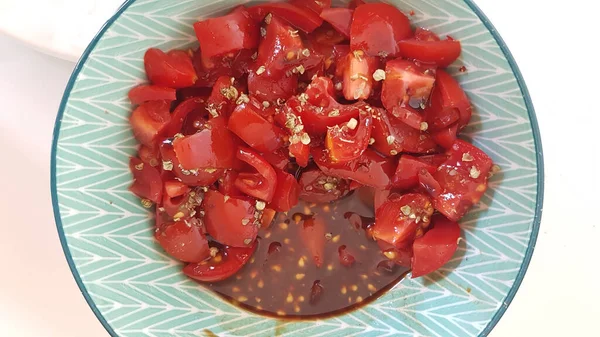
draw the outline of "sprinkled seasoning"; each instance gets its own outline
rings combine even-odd
[[[266,71],[266,67],[265,66],[261,66],[256,70],[256,74],[259,75],[263,74]]]

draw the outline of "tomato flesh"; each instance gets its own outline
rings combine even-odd
[[[140,104],[149,101],[163,100],[168,101],[174,101],[176,98],[176,90],[172,88],[162,86],[150,85],[142,85],[134,88],[129,91],[128,96],[132,104]]]
[[[182,88],[192,86],[198,78],[190,57],[185,51],[175,50],[165,53],[159,49],[151,48],[144,54],[144,63],[147,76],[151,83],[158,86],[163,86],[171,88]]]
[[[360,157],[368,147],[370,137],[372,128],[372,116],[367,111],[361,111],[358,122],[354,118],[342,125],[337,125],[328,129],[326,137],[326,145],[330,158],[334,162],[347,162]]]
[[[237,158],[253,167],[256,172],[240,172],[235,181],[235,186],[241,191],[248,195],[267,202],[271,202],[275,194],[277,186],[277,176],[276,172],[268,162],[257,153],[247,148],[241,147],[236,152]]]
[[[431,219],[432,227],[424,236],[415,240],[413,244],[412,271],[412,278],[419,277],[430,273],[438,269],[447,263],[451,259],[458,247],[458,240],[460,236],[460,228],[457,222],[449,220],[440,215],[436,215]]]
[[[249,145],[253,148],[261,152],[272,152],[284,146],[284,131],[280,128],[265,119],[258,113],[258,109],[251,104],[240,104],[235,109],[229,119],[228,128]]]
[[[299,198],[307,202],[322,203],[328,203],[336,200],[346,195],[349,191],[349,185],[347,180],[326,175],[322,171],[317,168],[310,168],[303,171],[299,179],[300,191]]]
[[[400,54],[404,57],[410,59],[414,59],[425,63],[432,64],[441,67],[447,67],[459,57],[461,52],[461,45],[459,41],[455,40],[432,41],[413,39],[409,39],[407,40],[399,41],[398,46],[400,50]]]
[[[130,190],[139,197],[147,199],[156,203],[160,202],[162,194],[162,185],[163,185],[161,177],[157,169],[143,162],[139,158],[131,157],[130,159],[129,166],[134,178],[134,183],[130,186]]]
[[[400,157],[392,183],[394,187],[402,189],[409,189],[415,187],[419,182],[419,173],[423,168],[430,173],[435,173],[437,166],[421,161],[420,159],[410,155],[405,154]]]
[[[249,247],[223,247],[216,256],[206,261],[186,265],[183,269],[184,274],[193,279],[203,282],[216,282],[224,280],[236,274],[250,259],[257,247],[257,243],[255,242]]]
[[[152,147],[155,141],[165,130],[168,126],[171,120],[171,116],[169,112],[169,102],[164,100],[160,101],[150,101],[142,104],[133,111],[129,119],[130,124],[135,138],[136,138],[141,144]]]
[[[383,203],[377,210],[376,215],[376,221],[374,226],[373,235],[375,239],[384,241],[396,247],[402,247],[411,242],[417,237],[422,235],[422,228],[428,226],[433,212],[433,207],[428,197],[424,195],[420,194],[409,193]]]
[[[158,227],[155,233],[155,238],[167,253],[171,256],[181,261],[195,263],[205,261],[210,255],[208,241],[202,231],[199,224],[195,221],[190,219],[185,219],[178,221],[165,223]]]
[[[424,107],[428,101],[436,79],[432,73],[412,62],[400,59],[387,61],[385,80],[382,87],[381,100],[387,110],[391,111],[395,108],[401,108],[407,106],[417,108]]]
[[[246,247],[251,245],[254,241],[258,232],[258,228],[255,216],[256,211],[255,206],[251,201],[232,197],[224,195],[217,191],[209,190],[204,196],[202,207],[205,213],[204,219],[207,232],[217,241],[225,245],[236,247]]]

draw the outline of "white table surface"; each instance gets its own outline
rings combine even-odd
[[[600,95],[598,57],[594,24],[598,21],[593,0],[574,0],[567,2],[548,0],[543,8],[535,0],[477,0],[479,4],[501,33],[516,58],[531,92],[542,132],[546,172],[544,213],[539,237],[531,265],[522,285],[509,309],[490,336],[495,337],[546,336],[599,336],[595,326],[600,316],[599,263],[600,220],[595,211],[598,206],[599,176],[596,172],[600,163],[598,145],[600,114],[597,99]],[[0,336],[17,336],[104,337],[108,335],[87,305],[71,275],[61,249],[54,222],[49,189],[49,165],[52,130],[59,101],[74,64],[41,54],[8,37],[0,35],[0,143],[0,213],[2,217],[0,249],[3,265],[0,274]]]

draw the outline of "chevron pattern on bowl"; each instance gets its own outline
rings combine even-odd
[[[226,303],[181,273],[181,265],[167,256],[153,240],[152,216],[127,189],[131,181],[127,158],[134,153],[137,145],[127,124],[131,108],[126,94],[131,87],[146,82],[142,60],[145,49],[156,47],[166,50],[197,45],[192,24],[200,18],[220,14],[241,2],[230,0],[128,0],[93,41],[77,66],[65,92],[56,123],[52,162],[52,191],[57,226],[70,267],[89,304],[111,335],[128,337],[147,336],[328,336],[486,336],[503,314],[521,282],[533,251],[540,221],[543,191],[543,167],[540,139],[534,112],[523,81],[510,54],[492,26],[470,0],[387,0],[406,12],[413,10],[412,23],[461,40],[463,47],[462,57],[450,69],[468,93],[476,112],[464,136],[486,151],[502,169],[490,180],[490,188],[482,200],[461,223],[463,240],[454,259],[435,274],[415,280],[406,279],[378,300],[362,309],[341,316],[315,321],[287,321],[258,316]],[[457,70],[464,65],[467,72]]]

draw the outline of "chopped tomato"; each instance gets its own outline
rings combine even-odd
[[[307,33],[311,32],[321,25],[323,21],[318,14],[313,11],[303,7],[295,6],[289,3],[267,3],[258,5],[248,8],[248,10],[255,20],[259,21],[263,19],[270,13],[275,17],[279,17],[288,22],[295,27]]]
[[[346,123],[329,128],[326,137],[326,145],[330,158],[334,162],[347,162],[355,159],[361,156],[368,147],[372,126],[372,116],[367,111],[362,111],[359,115],[359,121],[353,118]]]
[[[237,144],[231,133],[226,127],[226,120],[222,117],[217,117],[208,121],[204,128],[193,135],[177,138],[173,142],[174,150],[181,165],[187,170],[196,169],[207,169],[232,168],[235,164],[235,151]]]
[[[201,47],[193,53],[192,59],[195,70],[198,75],[198,79],[195,84],[195,87],[202,89],[207,88],[211,88],[219,77],[224,76],[241,76],[241,73],[236,73],[234,67],[234,63],[238,56],[237,55],[242,54],[245,50],[240,51],[240,52],[232,57],[227,55],[220,57],[215,57],[215,59],[206,60],[202,56]],[[209,90],[206,96],[210,94]],[[209,63],[206,65],[203,63]],[[192,90],[188,88],[187,90]]]
[[[168,101],[149,101],[138,106],[132,113],[129,119],[134,136],[141,144],[151,147],[159,135],[161,135],[169,124],[171,117],[169,110],[170,104]]]
[[[272,103],[277,101],[277,99],[286,99],[295,94],[298,86],[298,76],[296,75],[287,76],[284,74],[275,74],[269,71],[266,71],[258,74],[256,69],[248,74],[248,87],[249,93],[261,101],[266,101]]]
[[[421,41],[440,41],[440,39],[438,35],[427,29],[422,28],[418,26],[415,30],[414,34],[415,39]]]
[[[220,249],[216,256],[204,262],[190,264],[186,265],[183,269],[184,274],[193,279],[203,282],[216,282],[224,280],[236,274],[250,259],[257,247],[256,241],[252,246],[243,248],[239,247],[224,247]]]
[[[440,215],[435,215],[431,221],[433,228],[428,231],[424,236],[415,240],[413,244],[412,271],[412,278],[419,277],[430,273],[438,269],[447,263],[451,259],[458,247],[458,240],[460,236],[460,228],[457,222],[449,220]]]
[[[164,182],[165,194],[170,197],[173,198],[184,195],[190,191],[190,189],[188,185],[176,180],[169,180]]]
[[[299,179],[300,189],[300,194],[299,198],[307,202],[322,203],[328,203],[344,197],[349,191],[349,184],[347,180],[326,175],[322,171],[317,168],[310,168],[303,171]]]
[[[167,53],[155,48],[151,48],[144,54],[144,63],[147,76],[151,83],[155,85],[173,88],[182,88],[192,86],[198,78],[190,57],[185,51],[177,50],[172,50]]]
[[[435,173],[437,166],[428,163],[423,161],[419,158],[408,155],[401,155],[392,183],[394,187],[402,189],[409,189],[419,185],[419,173],[421,169],[425,169],[428,173]]]
[[[317,267],[321,267],[324,262],[325,237],[326,225],[324,219],[317,215],[313,216],[304,216],[302,222],[299,224],[300,236],[304,244]]]
[[[307,167],[310,153],[310,148],[308,145],[301,142],[297,142],[289,144],[289,152],[290,156],[294,157],[298,165],[302,167]]]
[[[382,87],[381,99],[383,104],[388,111],[392,111],[395,108],[401,108],[407,106],[415,108],[424,107],[428,101],[435,82],[435,76],[428,70],[424,69],[413,62],[400,59],[397,59],[386,62],[385,80]]]
[[[273,198],[270,203],[270,207],[277,211],[282,212],[288,211],[297,204],[300,192],[300,187],[294,176],[290,174],[279,169],[275,169],[277,176],[277,188],[275,191]]]
[[[448,150],[453,145],[457,138],[458,127],[458,123],[456,123],[444,129],[432,132],[431,131],[431,136],[434,141],[439,145]]]
[[[185,218],[192,216],[195,211],[195,207],[198,206],[198,201],[194,195],[190,195],[190,191],[186,191],[183,195],[171,197],[167,193],[163,193],[162,203],[161,206],[165,211],[167,215],[178,221]]]
[[[326,10],[331,7],[331,0],[291,0],[290,3],[294,5],[299,7],[303,7],[309,9],[314,12],[318,14],[322,13],[323,10]]]
[[[258,232],[258,228],[255,217],[256,210],[254,203],[248,200],[224,195],[218,191],[210,190],[204,194],[202,206],[205,213],[204,218],[207,232],[217,241],[223,244],[236,247],[247,247],[253,244],[256,238]]]
[[[353,180],[364,185],[382,189],[386,189],[390,184],[394,169],[394,163],[392,159],[384,157],[372,150],[368,149],[364,152],[362,156],[354,160],[343,163],[333,163],[329,158],[329,154],[321,147],[314,147],[311,152],[315,162],[326,175]]]
[[[432,93],[431,108],[432,111],[438,119],[442,119],[441,115],[443,116],[455,113],[457,110],[459,117],[459,129],[460,129],[468,124],[470,120],[472,112],[470,101],[458,82],[449,74],[441,69],[436,72],[436,85]],[[439,127],[444,127],[453,123],[454,122],[449,120],[446,124]]]
[[[163,185],[161,177],[157,169],[149,165],[143,163],[139,158],[131,157],[129,164],[130,171],[132,172],[134,179],[133,183],[130,187],[129,190],[139,197],[157,203],[161,200]]]
[[[264,159],[275,168],[285,171],[290,163],[290,160],[286,151],[285,154],[283,149],[280,149],[272,152],[266,152],[261,154]]]
[[[340,33],[346,38],[350,38],[350,28],[354,11],[355,10],[344,8],[331,8],[323,10],[320,14],[321,18],[330,24]]]
[[[370,56],[395,56],[398,52],[398,42],[411,37],[413,35],[409,20],[402,12],[392,5],[383,3],[368,3],[356,7],[352,21],[350,35],[350,45],[352,50],[361,50]]]
[[[261,116],[255,106],[251,104],[242,103],[236,107],[229,119],[228,125],[229,129],[249,145],[253,148],[261,152],[271,152],[276,150],[285,145],[284,139],[285,133],[281,128],[266,120]]]
[[[231,113],[236,106],[236,102],[240,94],[243,90],[239,81],[232,77],[222,76],[217,79],[214,85],[211,94],[207,100],[207,109],[211,118],[222,116],[228,119]]]
[[[155,237],[158,242],[169,255],[181,261],[196,263],[204,261],[210,256],[210,252],[208,242],[202,231],[200,224],[194,219],[184,219],[179,221],[165,223],[157,227]]]
[[[198,115],[204,117],[207,115],[206,102],[204,98],[196,97],[191,97],[179,103],[171,115],[171,119],[165,132],[165,136],[172,137],[176,134],[181,132],[186,135],[192,134],[199,130],[201,126],[205,123],[205,119],[203,117],[200,122],[195,125],[198,127],[193,127],[195,123],[191,123],[192,130],[187,130],[188,128],[183,127],[188,115]]]
[[[346,267],[351,267],[356,261],[355,257],[349,251],[349,250],[346,245],[343,245],[338,248],[338,253],[340,264],[341,264]]]
[[[128,96],[132,104],[139,104],[143,103],[147,101],[154,101],[159,100],[172,101],[176,99],[176,91],[175,89],[163,86],[151,85],[141,85],[134,88],[129,91]]]
[[[144,163],[153,167],[158,167],[160,163],[160,154],[158,146],[155,145],[151,146],[141,145],[138,151],[138,155],[139,157]]]
[[[345,60],[340,64],[337,65],[336,72],[343,71],[343,91],[344,97],[348,100],[367,99],[372,94],[373,86],[373,73],[378,69],[379,63],[379,59],[376,57],[364,55],[363,51],[359,50],[355,50],[347,55]]]
[[[239,147],[236,153],[237,158],[253,167],[257,172],[240,172],[235,182],[235,186],[242,192],[255,198],[263,200],[267,202],[271,202],[275,193],[277,185],[277,174],[271,165],[257,153],[247,148]]]
[[[428,197],[421,194],[409,193],[394,199],[389,200],[383,204],[377,209],[373,235],[375,239],[384,241],[396,247],[402,247],[411,242],[418,236],[422,235],[422,231],[421,227],[428,227],[433,211],[433,207]],[[417,233],[420,229],[421,233]]]
[[[348,8],[350,9],[354,9],[359,6],[362,5],[366,4],[366,1],[362,0],[351,0],[348,4]]]
[[[202,49],[202,57],[206,59],[239,51],[243,49],[250,49],[258,47],[259,35],[259,28],[256,22],[251,18],[249,13],[242,8],[224,16],[206,19],[195,23],[194,28],[196,35]]]
[[[481,150],[469,143],[461,140],[457,140],[448,152],[448,158],[433,175],[441,187],[441,193],[433,199],[434,207],[449,219],[457,222],[472,206],[478,202],[486,190],[488,175],[492,165],[492,160]]]
[[[377,243],[385,256],[392,261],[398,265],[403,266],[409,268],[411,267],[411,260],[413,255],[412,242],[409,243],[400,247],[397,247],[386,242],[381,240],[377,241]]]
[[[219,179],[218,190],[224,195],[232,197],[244,197],[244,195],[235,185],[235,181],[238,176],[238,172],[233,170],[228,170],[224,173],[223,177]]]
[[[394,156],[402,152],[415,153],[431,153],[437,151],[437,146],[429,134],[412,128],[396,118],[389,118],[385,110],[374,108],[378,112],[374,113],[372,136],[374,142],[372,146],[381,153]]]
[[[430,196],[435,197],[439,196],[442,190],[440,185],[435,179],[430,171],[423,168],[419,171],[418,176],[419,184]]]
[[[262,213],[260,220],[260,224],[261,222],[260,228],[265,229],[269,228],[271,225],[274,219],[277,212],[271,208],[266,208]]]
[[[173,175],[183,182],[185,184],[192,186],[208,186],[214,183],[223,175],[224,171],[223,169],[214,169],[210,168],[206,169],[191,170],[187,170],[182,167],[176,155],[171,142],[163,142],[160,146],[160,151],[162,158],[162,163],[161,167],[163,172],[163,176],[168,176]]]
[[[391,114],[412,128],[417,130],[421,130],[428,129],[428,125],[424,124],[424,117],[421,113],[414,109],[409,106],[403,107],[395,107],[391,110]]]
[[[426,41],[414,39],[399,41],[400,54],[404,57],[410,59],[414,59],[425,63],[432,64],[441,67],[446,67],[455,61],[460,56],[461,50],[461,45],[459,41],[455,40],[430,41]]]

